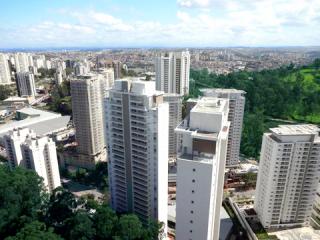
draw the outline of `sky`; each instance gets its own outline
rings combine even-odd
[[[32,48],[55,47],[192,47],[221,47],[244,46],[252,47],[259,46],[320,46],[320,0],[12,0],[0,2],[0,48]]]

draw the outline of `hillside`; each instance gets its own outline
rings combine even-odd
[[[258,72],[248,72],[244,71],[232,73],[227,75],[218,75],[210,73],[206,70],[191,70],[190,75],[190,97],[196,97],[200,95],[199,88],[210,88],[214,87],[221,88],[234,88],[246,91],[246,103],[244,123],[241,149],[241,153],[249,157],[258,157],[260,150],[262,135],[268,128],[273,127],[279,124],[286,124],[289,122],[304,122],[320,124],[320,60],[317,60],[308,66],[296,67],[292,65],[273,70],[265,70]]]

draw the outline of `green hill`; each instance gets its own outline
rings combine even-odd
[[[258,72],[248,72],[244,71],[232,73],[225,75],[218,75],[210,73],[206,70],[191,70],[190,75],[190,97],[196,97],[200,95],[199,89],[216,87],[219,88],[234,88],[246,91],[246,103],[242,141],[241,148],[241,153],[249,157],[258,157],[260,150],[262,135],[268,128],[273,127],[279,124],[286,124],[291,121],[296,122],[304,122],[320,124],[320,60],[316,60],[314,63],[307,66],[299,67],[290,66],[272,70],[265,70]]]

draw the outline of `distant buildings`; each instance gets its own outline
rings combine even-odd
[[[25,96],[31,96],[35,97],[36,93],[36,89],[35,85],[34,76],[32,73],[28,72],[20,72],[16,73],[16,82],[18,94],[20,97]]]
[[[101,75],[95,74],[89,74],[91,75],[79,76],[71,81],[71,88],[72,104],[73,120],[76,130],[76,140],[78,144],[79,160],[79,166],[90,168],[94,167],[95,163],[99,161],[105,161],[106,157],[104,132],[103,121],[103,112],[104,80]]]
[[[215,97],[227,99],[229,100],[229,111],[228,120],[231,123],[229,132],[228,141],[228,147],[226,163],[226,167],[234,167],[238,165],[239,161],[240,148],[242,127],[243,123],[244,110],[245,106],[245,96],[244,98],[245,93],[243,90],[229,89],[219,89],[203,89],[201,90],[205,97],[206,96]]]
[[[105,115],[106,127],[106,136],[108,145],[109,167],[109,177],[112,208],[119,212],[132,212],[138,215],[141,220],[145,223],[150,219],[154,219],[164,223],[166,231],[168,194],[168,127],[169,109],[168,104],[163,102],[163,93],[155,91],[155,82],[132,81],[125,79],[115,81],[114,87],[109,90],[109,96],[106,100],[106,111]]]
[[[122,63],[119,61],[113,61],[112,63],[112,67],[114,70],[114,79],[116,80],[121,78],[122,76]]]
[[[220,211],[223,195],[224,172],[227,150],[227,140],[230,122],[228,122],[228,101],[224,99],[202,97],[192,109],[189,116],[175,129],[181,140],[179,147],[177,163],[177,185],[176,208],[176,239],[179,240],[193,239],[197,240],[214,239],[219,239],[220,217]]]
[[[177,136],[175,132],[175,128],[181,123],[182,119],[182,99],[181,95],[177,94],[164,94],[164,102],[167,102],[169,105],[169,139],[168,144],[169,142],[169,149],[168,147],[169,153],[169,157],[172,158],[176,158],[177,150],[177,143],[178,141]]]
[[[10,84],[12,83],[11,78],[10,68],[9,65],[8,61],[9,59],[7,55],[0,53],[0,85]]]
[[[18,166],[22,167],[36,171],[39,176],[43,178],[45,186],[49,192],[61,185],[60,181],[60,177],[55,143],[51,139],[47,137],[39,137],[32,131],[27,128],[22,129],[15,129],[9,132],[9,134],[4,136],[4,138],[10,169]]]
[[[29,63],[29,60],[33,59],[28,58],[28,54],[26,53],[18,53],[14,54],[14,64],[16,72],[16,73],[23,72],[29,72],[29,65],[30,67],[32,63],[33,65],[33,60],[32,62],[30,61]]]
[[[76,76],[82,76],[88,74],[90,70],[85,64],[81,63],[76,63],[74,67],[74,72]]]
[[[190,55],[188,51],[181,52],[171,52],[166,54],[162,54],[156,57],[155,61],[156,79],[156,89],[162,91],[166,93],[173,93],[177,94],[186,95],[189,93],[189,83],[190,61]]]
[[[314,125],[280,125],[279,127],[270,129],[271,133],[265,133],[263,138],[258,177],[256,188],[255,201],[255,209],[262,224],[265,228],[270,228],[289,227],[299,225],[304,225],[308,223],[311,215],[313,202],[318,188],[320,173],[320,140],[318,127]]]
[[[63,81],[64,69],[63,71],[62,67],[58,67],[56,70],[55,75],[55,82],[57,85],[61,85]]]
[[[115,80],[114,69],[112,68],[105,68],[107,69],[102,69],[102,70],[98,72],[102,75],[103,75],[105,86],[104,90],[107,89],[111,88],[113,85]]]

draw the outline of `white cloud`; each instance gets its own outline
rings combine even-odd
[[[203,1],[197,0],[176,0],[179,6],[174,20],[165,23],[158,20],[140,20],[126,21],[122,18],[103,12],[92,10],[87,12],[69,11],[59,11],[70,19],[57,22],[47,21],[31,26],[24,26],[0,28],[0,46],[16,43],[23,38],[26,43],[35,46],[39,45],[80,46],[84,45],[89,46],[161,46],[165,45],[172,46],[231,46],[244,45],[248,46],[285,45],[318,45],[320,41],[320,0],[305,1],[301,0],[261,0],[257,1],[249,0],[207,0]]]

